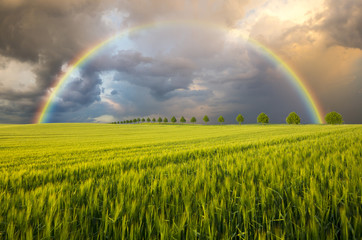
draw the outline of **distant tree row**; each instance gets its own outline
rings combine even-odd
[[[154,118],[150,119],[149,116],[147,119],[143,118],[137,118],[130,120],[126,120],[122,121],[112,122],[112,124],[124,124],[135,123],[146,122],[146,120],[149,124],[151,122],[156,123],[154,122],[163,123],[161,122],[166,123],[168,122],[168,118],[164,117],[163,120],[160,116],[156,121],[156,118]],[[176,117],[174,115],[171,119],[172,124],[173,123],[176,123],[177,121]],[[186,119],[182,116],[180,119],[181,124],[182,123],[186,123]],[[190,120],[191,123],[196,123],[196,118],[194,117],[193,116]],[[207,117],[206,115],[205,117]],[[207,121],[208,123],[208,120]]]
[[[156,117],[151,119],[148,117],[147,119],[143,118],[135,118],[130,120],[126,120],[122,121],[112,122],[112,124],[123,124],[138,123],[142,122],[143,123],[147,121],[149,123],[151,122],[156,123],[154,122],[162,123],[162,122],[167,124],[168,120],[165,116],[163,119],[160,116],[156,121]],[[325,117],[326,123],[329,124],[342,124],[343,122],[342,116],[339,113],[335,112],[329,112]],[[296,112],[292,112],[287,116],[286,120],[286,124],[300,124],[301,119],[298,114],[294,113]],[[263,112],[258,115],[257,119],[257,123],[259,123],[264,124],[269,123],[269,117]],[[236,121],[240,124],[244,121],[244,117],[240,114],[236,117]],[[223,116],[220,116],[217,120],[220,124],[224,123],[225,121]],[[206,114],[203,119],[206,125],[210,120],[209,118]],[[182,117],[181,115],[180,121],[181,123],[185,123],[187,122],[183,115]],[[192,117],[190,120],[191,123],[196,123],[197,121],[196,117]],[[172,124],[177,122],[177,120],[175,116],[174,115],[171,119]]]

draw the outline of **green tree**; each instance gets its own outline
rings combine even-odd
[[[181,124],[182,123],[185,123],[186,121],[186,119],[182,116],[180,119]]]
[[[206,125],[209,121],[209,118],[206,114],[203,119],[203,120],[205,123]]]
[[[257,118],[257,122],[260,123],[264,124],[269,123],[269,118],[266,114],[262,112],[262,114],[261,112]]]
[[[145,122],[145,118],[142,118],[141,121],[144,122]]]
[[[343,124],[344,121],[343,120],[342,115],[334,111],[331,112],[327,114],[326,113],[325,120],[328,125],[329,124]]]
[[[163,120],[164,123],[167,123],[168,121],[169,120],[165,117]]]
[[[152,120],[148,117],[147,120],[148,123]]]
[[[295,112],[291,112],[287,117],[286,119],[286,123],[291,124],[300,124],[301,119],[300,118]]]
[[[218,118],[218,122],[221,124],[224,123],[224,119],[223,116],[221,116]]]
[[[156,122],[156,119],[154,118],[153,117],[152,122]]]
[[[140,118],[137,118],[137,119],[138,124],[141,120]]]
[[[162,122],[162,118],[160,116],[158,119],[159,124],[160,123]]]
[[[190,121],[192,123],[196,123],[197,121],[198,120],[194,117],[192,117]]]
[[[236,117],[236,121],[239,122],[240,125],[243,121],[244,123],[244,117],[240,114]]]
[[[177,121],[177,120],[174,115],[171,119],[172,124],[173,123],[176,123]]]
[[[136,117],[134,120],[133,118],[133,122],[136,123],[137,121]]]

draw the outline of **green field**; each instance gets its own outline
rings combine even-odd
[[[125,125],[103,124],[41,124],[37,125],[0,125],[0,239],[266,239],[362,239],[362,125],[343,125],[339,126],[319,125],[288,126],[284,125],[236,125],[214,126],[146,124]]]

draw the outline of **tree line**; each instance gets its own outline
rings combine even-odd
[[[152,118],[148,117],[147,119],[143,118],[136,118],[128,120],[118,121],[112,122],[112,124],[118,124],[143,123],[147,122],[150,123],[168,123],[168,117],[163,117],[165,118],[159,117],[156,121],[156,118]],[[343,120],[342,115],[334,111],[326,114],[325,119],[327,124],[342,124]],[[301,118],[295,112],[291,112],[286,118],[286,124],[300,124]],[[257,123],[265,124],[269,123],[269,117],[263,112],[258,115],[257,119]],[[244,122],[244,117],[239,113],[235,120],[240,124]],[[219,116],[217,120],[220,124],[224,124],[225,120],[223,116]],[[188,121],[182,115],[179,121],[182,123],[186,123]],[[206,125],[210,120],[206,114],[203,119]],[[197,121],[196,117],[191,117],[190,122],[195,124]],[[170,119],[172,123],[177,123],[177,118],[174,116]]]

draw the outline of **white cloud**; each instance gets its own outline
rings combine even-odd
[[[101,115],[101,116],[93,118],[93,122],[102,123],[104,123],[113,122],[117,120],[114,116],[110,115]]]
[[[25,62],[21,62],[8,57],[4,57],[0,55],[0,85],[3,90],[14,90],[24,92],[31,91],[37,88],[36,84],[35,75],[32,71],[34,67],[30,64]]]

